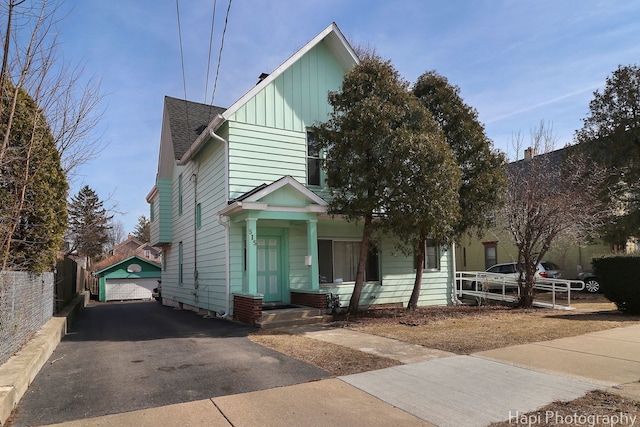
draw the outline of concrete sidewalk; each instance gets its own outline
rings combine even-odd
[[[291,331],[316,339],[399,360],[405,364],[385,369],[250,393],[240,394],[76,421],[60,424],[66,426],[257,426],[307,425],[384,426],[392,425],[421,426],[484,426],[492,422],[507,420],[515,413],[524,414],[557,400],[573,400],[591,390],[606,389],[640,401],[640,324],[580,336],[486,351],[467,356],[462,356],[345,329],[324,327],[295,328]]]
[[[573,400],[593,389],[607,389],[640,401],[640,324],[568,338],[498,349],[465,356],[423,348],[346,329],[322,328],[295,329],[299,333],[317,339],[396,359],[406,364],[386,369],[251,393],[225,396],[213,399],[65,423],[64,426],[106,426],[110,425],[139,426],[257,426],[307,425],[382,426],[394,425],[419,426],[484,426],[492,422],[508,420],[515,413],[524,414],[557,400]]]

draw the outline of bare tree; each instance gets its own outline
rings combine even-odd
[[[15,232],[25,222],[25,201],[30,193],[30,186],[39,179],[44,170],[39,164],[42,160],[42,150],[37,149],[43,142],[43,129],[47,128],[47,138],[52,137],[65,176],[69,178],[76,167],[96,155],[100,149],[100,140],[91,134],[102,114],[97,109],[102,99],[98,82],[91,80],[83,86],[81,75],[82,68],[74,68],[59,59],[56,31],[60,2],[55,0],[47,1],[4,0],[0,6],[3,54],[0,72],[0,113],[3,122],[0,131],[0,165],[3,170],[2,178],[5,185],[11,179],[11,191],[11,195],[4,196],[0,207],[3,268],[6,264],[6,254],[11,251]],[[32,109],[25,114],[33,124],[29,134],[24,134],[24,113],[20,119],[17,114],[20,101],[26,94],[33,103],[22,103],[22,109],[27,104]],[[57,214],[64,218],[67,212],[62,210]],[[28,224],[33,227],[44,227],[44,224]],[[14,149],[19,138],[20,150]],[[21,131],[16,130],[17,122],[21,127]],[[25,172],[15,173],[20,168]]]
[[[105,253],[110,251],[126,239],[126,235],[123,222],[119,220],[112,220],[110,226],[107,233],[108,235],[108,239],[105,245],[104,249]]]
[[[598,191],[599,185],[606,175],[606,169],[592,166],[580,146],[568,146],[561,150],[552,151],[555,139],[551,128],[543,123],[531,131],[531,140],[524,159],[509,164],[506,171],[508,185],[505,204],[501,212],[502,217],[501,221],[512,238],[518,252],[518,262],[520,297],[519,306],[530,307],[534,298],[533,288],[537,266],[555,243],[564,238],[579,242],[593,236],[607,214],[608,209],[600,200]],[[523,141],[519,134],[514,137],[514,145],[519,148]]]

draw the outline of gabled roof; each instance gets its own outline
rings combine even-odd
[[[219,212],[222,215],[230,215],[243,210],[277,210],[284,209],[291,211],[325,213],[328,205],[326,201],[290,176],[285,176],[270,184],[262,184],[233,200],[228,203],[230,204]],[[295,190],[298,196],[308,200],[311,204],[307,206],[293,207],[271,206],[262,199],[286,186],[288,186]]]
[[[333,53],[338,61],[345,69],[349,69],[356,65],[359,61],[357,55],[348,42],[334,21],[332,23],[290,57],[272,72],[264,78],[223,113],[221,114],[225,120],[232,116],[238,109],[279,76],[283,73],[308,52],[321,42],[325,41],[330,49]]]
[[[334,21],[329,26],[301,48],[272,72],[262,79],[230,107],[211,119],[207,122],[208,126],[193,140],[193,144],[182,152],[183,154],[180,158],[176,157],[178,164],[183,165],[187,163],[200,149],[217,129],[246,103],[283,73],[308,52],[321,42],[325,42],[340,64],[346,69],[350,69],[356,65],[359,61],[357,55]]]
[[[169,119],[169,123],[173,145],[175,159],[178,160],[186,153],[189,148],[214,118],[226,110],[225,108],[165,96],[165,109]]]
[[[108,270],[110,270],[119,265],[127,262],[133,259],[157,268],[161,271],[161,265],[136,255],[134,255],[127,258],[121,260],[105,267],[100,270],[92,274],[99,275]]]

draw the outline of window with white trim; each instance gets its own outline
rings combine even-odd
[[[309,129],[306,134],[307,136],[307,184],[313,186],[318,186],[322,185],[322,170],[323,162],[316,133]]]
[[[440,248],[433,239],[426,239],[425,246],[424,260],[423,271],[436,271],[440,270]],[[414,269],[417,265],[416,259],[414,262]]]
[[[318,256],[320,283],[336,283],[355,282],[359,260],[361,243],[360,241],[333,240],[326,239],[318,239]],[[379,265],[379,257],[377,248],[371,244],[365,272],[365,281],[374,282],[380,280]]]

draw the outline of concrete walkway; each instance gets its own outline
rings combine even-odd
[[[400,360],[404,365],[358,374],[273,389],[83,420],[62,424],[66,426],[106,426],[110,425],[137,426],[281,426],[285,425],[406,426],[481,426],[531,411],[557,400],[573,400],[591,390],[606,389],[640,401],[640,324],[573,337],[482,352],[468,356],[461,356],[373,336],[346,329],[326,328],[307,328],[294,331],[313,338]]]

